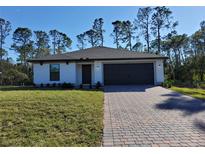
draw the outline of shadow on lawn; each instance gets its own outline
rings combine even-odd
[[[205,111],[205,101],[188,97],[185,96],[175,92],[173,92],[168,94],[164,94],[161,96],[169,97],[166,100],[159,104],[156,104],[156,108],[160,109],[169,110],[179,110],[183,111],[185,116],[200,112]]]

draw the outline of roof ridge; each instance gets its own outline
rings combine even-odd
[[[158,55],[153,53],[140,52],[134,51],[130,51],[127,49],[120,49],[102,46],[99,47],[93,47],[85,49],[68,52],[67,52],[60,54],[50,55],[33,59],[33,61],[36,60],[46,60],[66,60],[64,59],[73,60],[79,60],[83,58],[91,59],[95,60],[98,59],[125,59],[129,58],[133,59],[134,58],[138,59],[143,58],[163,58],[161,59],[168,58],[162,55]]]
[[[89,50],[90,49],[99,48],[103,48],[110,49],[114,50],[118,52],[126,52],[127,54],[127,52],[135,54],[143,54],[152,55],[156,55],[158,54],[145,52],[131,51],[130,50],[123,48],[115,48],[104,46],[97,46],[95,47],[91,47],[83,49],[76,50],[69,52],[62,53],[62,55],[67,55],[73,53],[80,52],[84,52]],[[161,56],[163,55],[159,55],[157,56]]]
[[[130,50],[123,48],[118,48],[104,47],[106,48],[113,49],[117,51],[117,52],[121,51],[119,52],[127,52],[137,54],[147,54],[152,55],[156,55],[158,54],[145,52],[131,51]],[[162,55],[157,55],[160,56]]]

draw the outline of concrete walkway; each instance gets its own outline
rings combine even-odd
[[[161,87],[143,86],[107,86],[105,89],[104,119],[103,142],[103,146],[205,146],[205,102],[183,95]]]

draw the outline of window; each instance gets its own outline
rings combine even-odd
[[[60,79],[60,64],[50,64],[50,81],[59,81]]]

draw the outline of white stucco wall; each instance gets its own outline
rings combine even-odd
[[[48,84],[57,83],[65,83],[63,82],[72,83],[76,83],[76,64],[74,63],[68,63],[70,64],[63,63],[59,63],[57,62],[52,64],[60,64],[60,80],[58,81],[50,81],[50,64],[48,63],[43,63],[43,65],[41,65],[38,63],[33,64],[33,70],[34,74],[33,79],[34,77],[34,83],[37,84],[41,84],[41,83],[45,84],[50,83]]]
[[[94,63],[94,70],[93,68],[94,72],[94,83],[96,84],[98,81],[103,84],[104,81],[103,76],[103,66],[102,62],[98,61],[100,62],[96,61]]]
[[[70,64],[56,62],[52,64],[60,64],[60,81],[50,81],[50,63],[43,63],[43,65],[37,64],[39,63],[33,64],[34,78],[34,83],[37,84],[41,84],[41,83],[45,84],[50,83],[50,84],[55,83],[64,83],[62,82],[72,83],[78,85],[82,84],[82,66],[84,63],[69,63]],[[131,60],[127,61],[96,61],[93,63],[86,63],[84,64],[91,64],[92,76],[92,84],[95,85],[98,81],[103,84],[104,84],[103,66],[104,64],[115,63],[153,63],[154,69],[154,81],[156,85],[161,84],[164,80],[164,71],[163,60],[139,60],[137,61]]]
[[[155,72],[155,84],[157,85],[163,82],[164,82],[164,69],[163,60],[156,60],[155,64],[154,62]]]
[[[33,81],[35,84],[48,83],[49,77],[49,66],[48,64],[40,65],[38,62],[37,64],[33,64]]]

